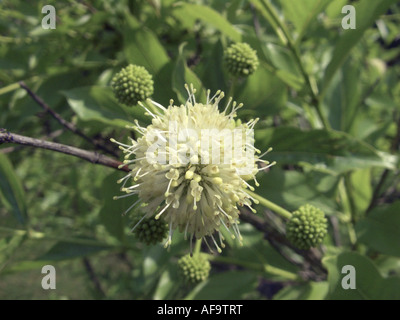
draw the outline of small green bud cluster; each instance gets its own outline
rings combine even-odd
[[[255,50],[254,50],[246,43],[235,43],[228,47],[225,52],[224,57],[224,61],[226,66],[228,70],[233,76],[237,76],[246,77],[255,72],[259,64],[258,58]]]
[[[210,263],[207,258],[204,254],[199,253],[192,256],[188,255],[183,256],[182,258],[178,260],[178,263],[180,274],[187,284],[197,284],[207,279],[208,278],[211,267]]]
[[[137,225],[134,232],[138,240],[148,245],[153,245],[158,243],[165,239],[167,235],[168,231],[168,225],[161,219],[157,220],[153,218],[144,218],[137,226],[138,221],[139,223],[139,217],[134,221],[134,225]]]
[[[121,71],[114,75],[111,84],[114,94],[118,101],[128,106],[136,105],[139,101],[143,101],[152,95],[154,90],[152,77],[149,73],[144,67],[130,64],[125,68],[121,69]]]
[[[291,217],[286,226],[286,233],[287,237],[292,244],[298,248],[306,250],[321,244],[327,232],[327,220],[324,215],[323,211],[311,205],[307,204],[302,206],[296,211],[293,212]]]

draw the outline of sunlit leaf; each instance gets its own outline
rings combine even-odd
[[[159,72],[164,65],[168,63],[169,59],[162,45],[157,38],[157,37],[152,31],[145,27],[140,25],[133,17],[129,16],[127,19],[127,25],[124,30],[124,52],[128,63],[130,63],[145,67],[153,76]]]
[[[143,109],[139,107],[127,107],[120,104],[116,100],[110,87],[92,86],[84,87],[63,91],[68,103],[81,120],[88,121],[97,121],[108,125],[125,128],[127,125],[132,127],[132,120],[137,119],[147,121],[149,120],[144,114]]]
[[[241,42],[241,34],[220,14],[214,10],[210,7],[203,5],[193,4],[181,2],[176,7],[173,12],[174,16],[181,20],[187,21],[187,23],[194,24],[195,20],[200,20],[214,27],[230,38],[236,42]]]

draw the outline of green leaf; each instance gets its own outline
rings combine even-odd
[[[0,153],[0,199],[3,206],[12,212],[17,220],[22,224],[26,224],[28,219],[23,187],[18,177],[15,173],[11,163],[5,155]]]
[[[243,113],[249,111],[250,109],[254,110],[257,116],[270,116],[276,114],[285,106],[287,99],[287,89],[286,84],[264,67],[260,66],[254,74],[248,77],[243,88],[238,93],[233,99],[239,102],[243,102],[246,106],[240,111]]]
[[[250,261],[255,264],[259,264],[261,274],[265,277],[264,265],[266,265],[285,270],[292,273],[296,273],[299,271],[297,267],[289,262],[279,254],[279,252],[274,248],[264,239],[264,235],[256,230],[250,223],[241,223],[239,226],[240,232],[243,239],[243,246],[236,239],[232,239],[230,234],[226,231],[225,227],[220,229],[225,239],[226,244],[231,250],[227,251],[227,256],[238,261]],[[272,279],[282,280],[282,277],[275,275],[269,274],[267,278]]]
[[[342,8],[346,5],[348,0],[337,0],[335,1],[331,1],[331,2],[326,8],[325,13],[327,16],[328,17],[332,19],[337,18],[343,18],[343,14],[341,12]]]
[[[317,130],[302,131],[294,127],[280,127],[276,128],[272,128],[256,130],[255,137],[260,150],[265,150],[269,147],[273,147],[273,152],[268,154],[268,161],[276,160],[279,164],[301,164],[302,162],[311,164],[315,166],[330,170],[334,173],[339,174],[353,170],[374,167],[379,167],[391,169],[395,169],[398,161],[397,157],[377,150],[363,141],[356,139],[345,133],[337,131]]]
[[[335,197],[338,180],[337,177],[317,172],[302,173],[295,171],[286,171],[274,166],[269,172],[264,174],[257,178],[260,184],[256,191],[259,195],[263,196],[276,203],[283,206],[290,211],[298,209],[302,204],[309,203],[321,209],[327,214],[333,214],[337,205],[335,201]]]
[[[335,256],[325,257],[322,261],[328,270],[329,293],[327,298],[335,300],[396,300],[400,299],[400,277],[391,277],[383,278],[372,261],[366,257],[354,252],[346,252]],[[353,266],[355,270],[355,289],[343,289],[342,284],[343,278],[350,275],[348,271],[342,273],[342,268],[348,265]],[[343,280],[347,283],[347,279]]]
[[[78,82],[82,79],[82,74],[80,70],[74,70],[74,71],[58,73],[48,76],[44,80],[34,84],[31,88],[35,93],[38,96],[49,105],[52,109],[61,114],[61,116],[65,116],[64,111],[66,110],[64,97],[59,90],[68,90],[75,87]],[[13,113],[9,116],[16,117],[19,127],[15,129],[7,125],[7,129],[17,132],[23,129],[28,125],[32,123],[33,117],[36,117],[37,113],[42,111],[40,106],[32,103],[32,99],[25,91],[24,94],[13,102]]]
[[[143,258],[144,256],[143,265],[143,276],[151,278],[156,274],[161,274],[161,266],[165,265],[170,256],[166,249],[159,245],[154,246],[150,246],[143,250]]]
[[[385,254],[400,257],[400,213],[399,215],[400,207],[400,201],[399,201],[387,206],[381,206],[377,207],[370,212],[368,214],[365,218],[359,221],[356,226],[356,230],[359,241],[367,245],[371,248]]]
[[[325,298],[328,292],[329,287],[328,282],[322,281],[324,282],[314,282],[310,281],[310,282],[302,284],[294,285],[290,285],[283,288],[278,293],[274,295],[273,299],[276,300],[321,300]]]
[[[257,278],[257,274],[249,271],[229,271],[227,272],[220,273],[211,276],[205,281],[196,286],[185,298],[185,300],[237,300],[242,299],[246,294],[254,292],[258,283]]]
[[[322,106],[325,110],[325,114],[327,114],[332,128],[338,130],[349,132],[355,120],[358,120],[359,114],[357,111],[361,102],[361,84],[359,80],[360,76],[360,71],[362,68],[362,64],[357,61],[353,61],[353,59],[348,59],[342,68],[337,72],[325,94]]]
[[[241,42],[242,37],[240,33],[232,26],[230,22],[226,20],[223,16],[210,7],[208,6],[186,3],[180,2],[173,11],[173,15],[178,19],[184,22],[188,27],[194,24],[196,20],[200,20],[207,24],[212,26],[230,38],[235,42]]]
[[[207,89],[209,89],[213,92],[216,92],[217,90],[221,90],[228,93],[227,85],[224,72],[223,63],[223,45],[221,41],[217,41],[219,42],[211,44],[209,48],[205,48],[204,53],[204,62],[196,66],[197,73],[203,82],[207,84]],[[209,71],[212,70],[212,72]]]
[[[133,196],[114,200],[113,197],[123,194],[120,190],[121,185],[116,182],[123,177],[120,172],[115,172],[104,178],[101,191],[101,197],[103,200],[103,206],[99,214],[100,221],[111,235],[123,243],[125,237],[124,229],[128,224],[127,218],[122,214],[137,200],[137,196]]]
[[[396,276],[400,276],[400,258],[395,257],[391,256],[381,255],[375,260],[374,261],[375,263],[379,269],[380,272],[384,277],[396,275]]]
[[[62,92],[67,97],[67,102],[80,119],[84,121],[97,121],[112,126],[120,127],[124,128],[128,125],[132,125],[133,119],[138,119],[147,122],[150,120],[144,115],[143,109],[139,107],[127,107],[119,104],[115,98],[110,87],[92,86],[82,87]]]
[[[283,9],[284,15],[288,20],[292,21],[297,30],[297,34],[296,42],[299,43],[309,26],[317,21],[316,16],[332,1],[328,0],[306,0],[298,1],[286,0],[282,0],[281,2]]]
[[[44,265],[53,263],[51,262],[53,261],[47,261],[49,262],[42,260],[38,261],[24,260],[26,261],[21,261],[15,262],[10,265],[8,265],[2,270],[3,275],[24,272],[30,270],[40,270]]]
[[[124,49],[124,53],[128,62],[134,64],[145,67],[154,77],[169,61],[169,58],[163,46],[159,41],[156,35],[150,30],[144,26],[140,25],[132,16],[126,15],[127,24],[123,31]]]
[[[196,91],[196,97],[200,97],[200,101],[205,101],[206,97],[205,93],[205,89],[201,81],[197,76],[191,69],[187,67],[186,62],[184,56],[184,48],[187,43],[182,43],[179,48],[179,54],[173,74],[172,78],[173,88],[177,95],[181,103],[185,103],[188,98],[188,94],[185,88],[185,84],[189,85],[189,87],[192,83]]]
[[[41,260],[56,261],[76,258],[80,257],[84,257],[111,248],[111,246],[104,244],[99,243],[95,244],[83,243],[83,242],[96,240],[92,239],[83,239],[82,237],[82,243],[79,243],[72,241],[64,240],[66,241],[60,241],[53,246],[50,250],[36,260]]]
[[[179,286],[177,284],[178,279],[177,270],[176,266],[172,265],[168,265],[168,268],[162,273],[160,277],[156,288],[154,292],[153,299],[156,300],[161,300],[168,299],[173,292],[177,290]]]
[[[304,83],[304,79],[299,77],[293,73],[282,69],[278,69],[280,70],[276,70],[276,76],[278,77],[288,85],[294,89],[297,90],[301,90],[302,87]]]
[[[287,39],[285,38],[284,33],[282,29],[278,24],[269,10],[269,8],[265,5],[265,1],[261,0],[252,0],[250,1],[254,6],[268,22],[270,24],[274,31],[280,39],[282,43],[286,43]]]
[[[350,180],[352,188],[352,195],[354,204],[357,212],[365,212],[369,205],[371,200],[373,190],[371,184],[371,169],[364,169],[362,170],[357,170],[353,172],[350,177]]]
[[[5,237],[0,240],[0,273],[3,269],[8,263],[14,254],[21,246],[27,237],[26,233],[22,233],[24,234],[17,234],[13,236]]]
[[[262,46],[262,49],[266,57],[277,70],[277,76],[283,81],[292,87],[297,90],[301,89],[304,83],[302,76],[297,64],[294,59],[293,56],[287,48],[271,43]]]
[[[356,29],[343,30],[343,34],[340,38],[333,51],[331,60],[326,68],[323,85],[321,92],[321,96],[323,96],[335,74],[343,64],[348,56],[351,50],[361,39],[365,31],[372,26],[375,20],[379,18],[380,15],[386,12],[391,5],[397,3],[397,0],[377,0],[372,2],[368,0],[363,0],[354,5],[356,12]]]
[[[135,286],[141,289],[140,292],[153,293],[151,294],[152,298],[156,293],[157,289],[158,280],[166,268],[168,262],[170,258],[170,253],[164,248],[160,245],[153,246],[144,247],[142,251],[143,255],[143,262],[140,271],[140,277],[137,278]]]

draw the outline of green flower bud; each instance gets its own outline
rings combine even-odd
[[[137,224],[140,220],[139,216],[134,222],[134,225],[137,225],[134,231],[136,236],[139,241],[144,243],[147,245],[153,245],[158,243],[162,241],[167,235],[168,229],[168,225],[161,219],[156,220],[154,217],[150,218],[144,218],[138,226]]]
[[[118,101],[128,106],[136,105],[139,101],[143,101],[152,95],[154,90],[152,77],[144,67],[130,64],[125,68],[121,69],[121,71],[114,75],[111,84],[114,94]]]
[[[291,217],[286,226],[286,233],[287,237],[292,244],[298,248],[301,249],[307,250],[320,244],[327,233],[327,220],[324,215],[323,211],[311,205],[307,204],[302,206],[296,211],[293,212]]]
[[[179,270],[180,274],[186,283],[191,284],[197,284],[207,279],[208,278],[211,267],[210,263],[205,255],[200,253],[192,256],[192,258],[189,254],[184,256],[180,259],[178,261]]]
[[[227,48],[224,55],[224,61],[227,68],[229,72],[234,76],[239,76],[246,77],[255,72],[259,64],[258,58],[255,50],[254,50],[246,43],[236,43]]]

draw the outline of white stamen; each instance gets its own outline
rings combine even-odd
[[[170,203],[166,205],[155,217],[156,220],[158,220],[162,214],[163,213],[164,213],[167,208],[172,204]]]
[[[142,200],[140,199],[138,199],[135,203],[128,208],[123,214],[124,215],[125,215],[134,207]]]
[[[133,232],[136,228],[142,221],[146,216],[145,214],[139,221],[140,222],[137,222],[135,226],[131,229],[131,232]]]
[[[140,106],[147,111],[149,115],[150,115],[154,118],[157,119],[155,118],[159,118],[154,114],[145,106],[144,105],[143,103],[139,101],[138,103],[139,105]]]

